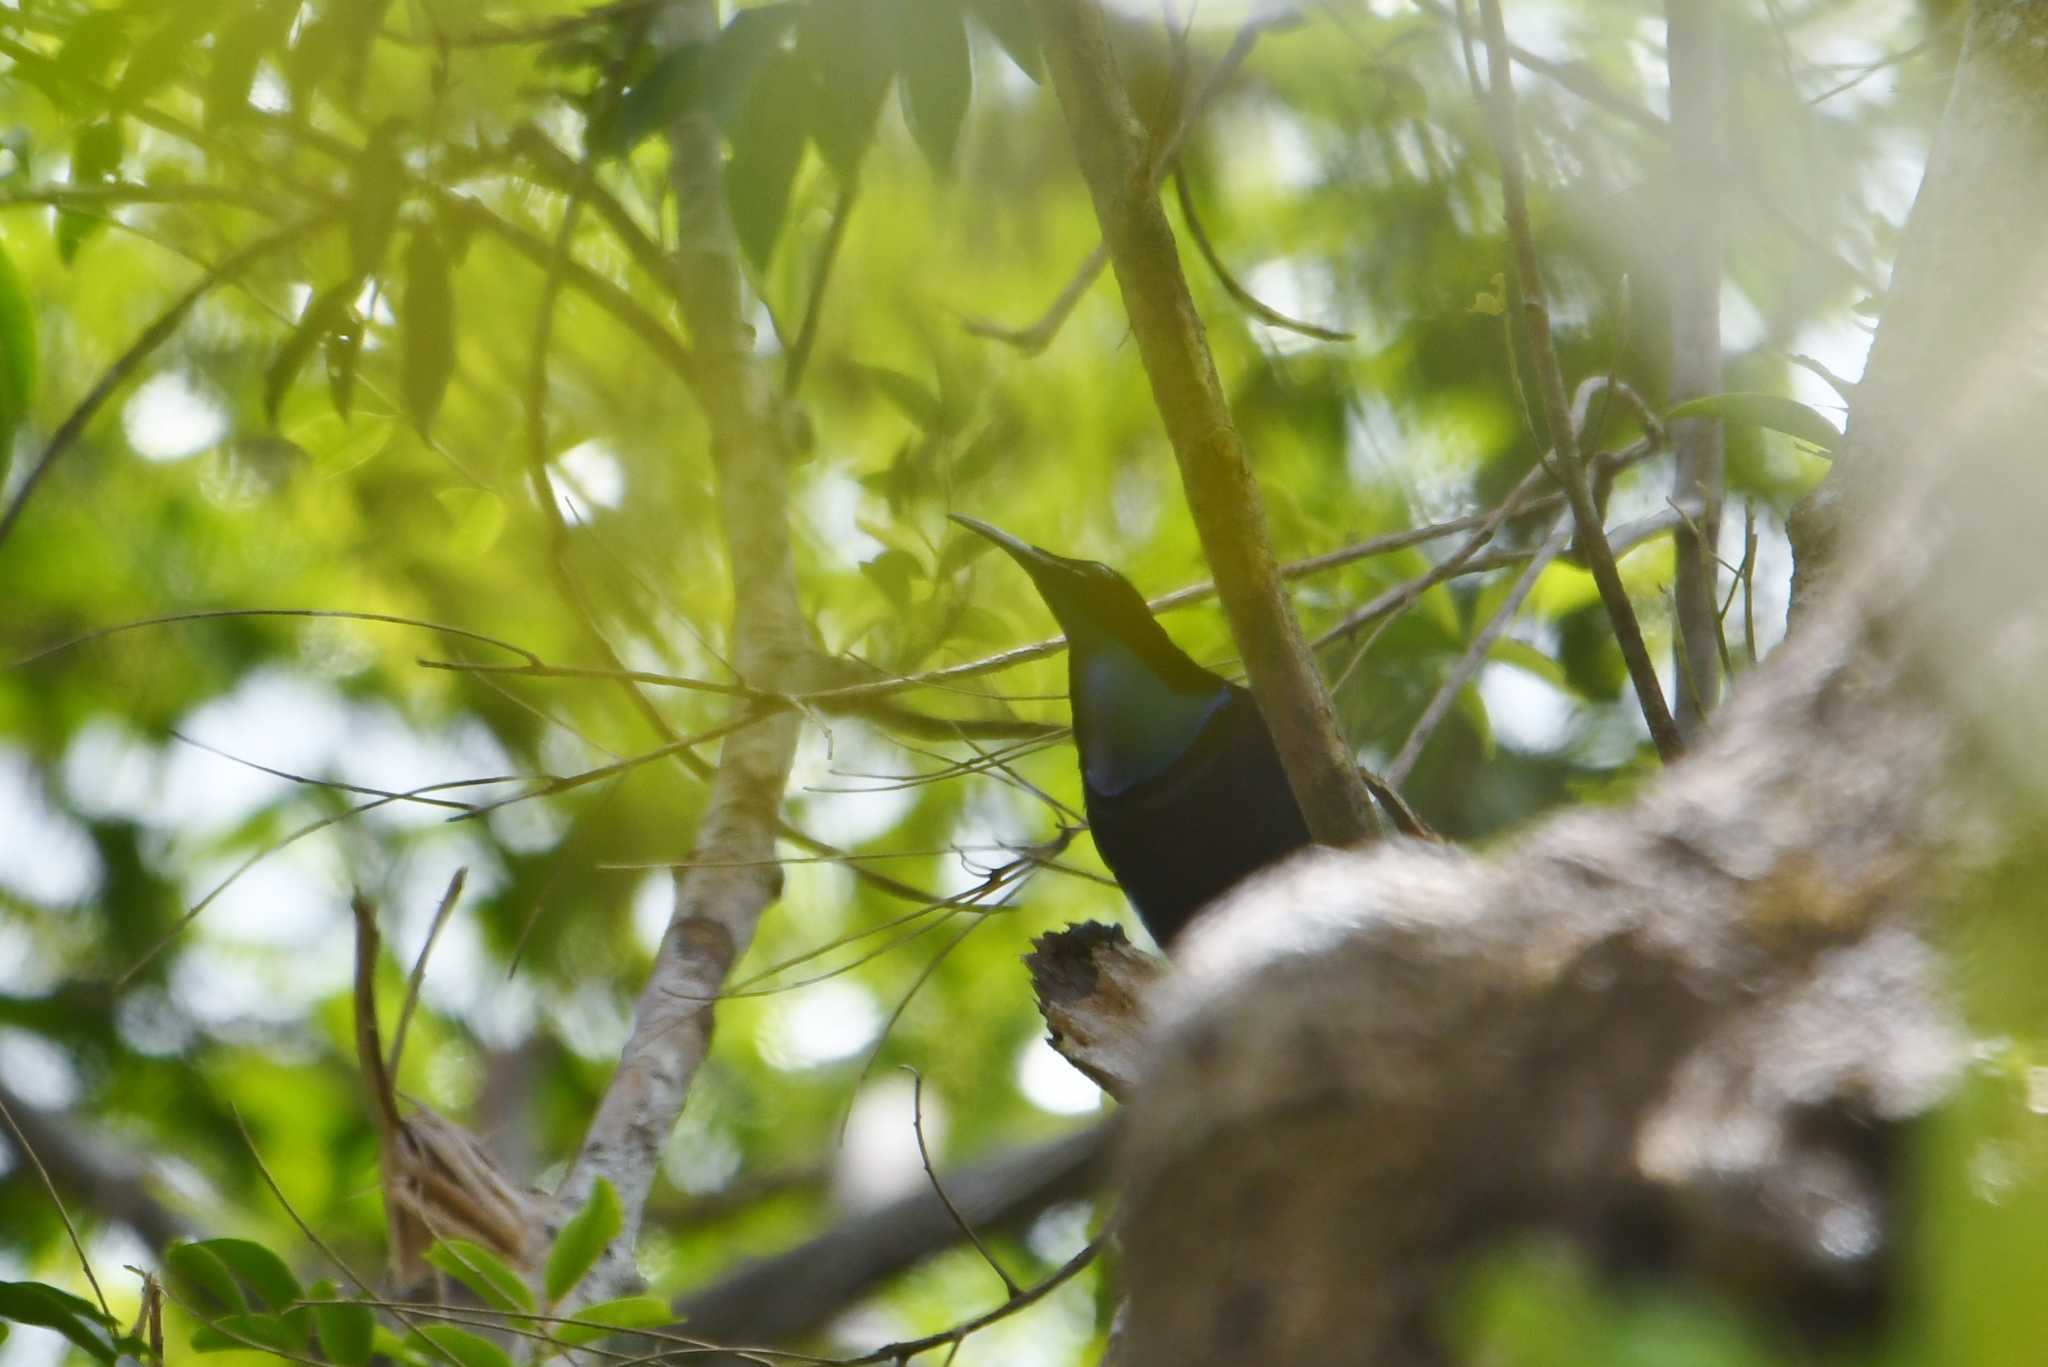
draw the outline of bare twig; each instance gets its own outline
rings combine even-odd
[[[1355,335],[1347,331],[1324,327],[1293,318],[1264,303],[1239,281],[1223,262],[1207,235],[1197,211],[1184,167],[1176,164],[1173,175],[1177,199],[1183,220],[1198,251],[1226,292],[1257,320],[1268,325],[1322,341],[1350,341]]]
[[[1281,11],[1249,20],[1240,27],[1230,46],[1193,97],[1182,103],[1179,119],[1158,145],[1156,156],[1148,152],[1149,187],[1155,191],[1167,169],[1176,162],[1179,150],[1193,125],[1245,61],[1262,35],[1300,22],[1292,12]],[[1007,343],[1032,356],[1048,346],[1072,311],[1111,259],[1107,242],[1098,243],[1041,317],[1024,328],[1012,328],[987,320],[967,319],[962,326],[972,335]]]
[[[36,489],[61,457],[73,446],[91,420],[117,389],[173,334],[193,307],[211,291],[243,273],[260,259],[297,242],[330,219],[324,213],[294,223],[245,246],[207,272],[166,308],[110,366],[53,434],[21,482],[11,503],[0,516],[0,547],[4,544]]]
[[[913,1078],[913,1129],[920,1158],[930,1186],[961,1234],[970,1242],[993,1272],[998,1276],[1013,1300],[1022,1294],[1022,1289],[994,1256],[948,1195],[933,1166],[922,1124],[922,1075],[917,1069],[904,1065]]]
[[[410,1023],[418,1003],[428,961],[439,935],[446,924],[461,894],[467,875],[467,867],[459,867],[451,878],[437,909],[408,979],[406,994],[393,1035],[387,1067],[389,1074],[395,1078],[399,1072]]]
[[[18,1149],[34,1169],[63,1225],[85,1278],[90,1285],[103,1313],[112,1321],[111,1311],[71,1217],[48,1172],[33,1146],[29,1144],[4,1099],[0,1097],[0,1121],[4,1121]]]
[[[1561,527],[1553,531],[1527,563],[1493,616],[1472,639],[1462,656],[1434,693],[1401,748],[1385,769],[1385,781],[1396,787],[1406,781],[1427,742],[1469,682],[1488,657],[1493,646],[1517,613],[1541,574],[1571,541],[1568,529]]]
[[[1491,118],[1502,175],[1504,208],[1516,265],[1510,281],[1565,490],[1578,528],[1578,542],[1611,621],[1652,738],[1666,763],[1678,758],[1684,746],[1664,698],[1627,593],[1600,524],[1580,455],[1550,330],[1549,316],[1528,210],[1509,55],[1499,0],[1479,0],[1488,39]]]

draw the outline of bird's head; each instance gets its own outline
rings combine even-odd
[[[1212,686],[1217,682],[1177,648],[1155,620],[1142,595],[1121,573],[1099,562],[1061,556],[1024,541],[982,521],[955,514],[950,519],[996,544],[1028,574],[1074,650],[1080,652],[1111,642],[1120,643],[1138,655],[1162,677],[1180,687]]]

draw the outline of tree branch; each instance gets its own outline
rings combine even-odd
[[[1517,319],[1523,331],[1547,428],[1555,453],[1555,471],[1566,492],[1577,525],[1580,548],[1608,614],[1646,722],[1661,757],[1669,764],[1684,748],[1667,706],[1591,494],[1552,338],[1547,303],[1529,217],[1509,55],[1499,0],[1479,0],[1486,28],[1489,65],[1489,110],[1501,172],[1505,215],[1515,262],[1509,281]]]
[[[662,1145],[675,1122],[710,1041],[714,998],[782,883],[773,858],[781,798],[794,757],[801,717],[781,710],[727,738],[696,837],[695,852],[704,863],[679,875],[672,919],[638,1001],[629,1040],[563,1187],[565,1198],[580,1203],[600,1175],[613,1182],[626,1212],[624,1228],[580,1292],[592,1301],[618,1294],[636,1281],[632,1251]],[[775,379],[752,357],[738,249],[725,209],[721,137],[707,112],[683,114],[669,130],[670,176],[680,213],[676,275],[702,381],[696,391],[708,417],[726,552],[736,567],[733,636],[735,669],[750,686],[788,691],[810,649],[797,599],[787,523],[788,458]],[[668,45],[709,40],[717,31],[717,9],[712,0],[673,0],[657,16],[657,39]]]
[[[1722,144],[1723,59],[1719,0],[1667,0],[1667,43],[1672,112],[1670,232],[1671,403],[1724,392],[1719,302],[1725,250],[1719,208],[1721,196],[1712,179],[1692,174],[1692,167],[1713,163]],[[1721,685],[1721,618],[1716,608],[1724,458],[1722,423],[1711,419],[1684,419],[1670,426],[1674,453],[1673,498],[1699,510],[1675,535],[1676,667],[1692,686],[1678,691],[1677,723],[1685,738],[1695,736],[1718,699]]]
[[[1147,137],[1118,78],[1100,11],[1092,0],[1033,0],[1047,60],[1161,416],[1179,462],[1183,488],[1260,709],[1278,744],[1293,792],[1317,841],[1341,846],[1375,833],[1378,822],[1283,591],[1268,540],[1262,503],[1191,298],[1173,235],[1158,197]]]
[[[2048,422],[2040,301],[2048,295],[2048,89],[2039,78],[2048,12],[2023,0],[1979,0],[1956,87],[1901,252],[1892,299],[1826,492],[1801,535],[1808,601],[1788,642],[1748,678],[1688,760],[1647,783],[1631,804],[1565,813],[1489,860],[1410,846],[1308,853],[1241,886],[1177,944],[1175,972],[1146,1007],[1158,1025],[1145,1078],[1124,1112],[1122,1227],[1131,1290],[1127,1361],[1135,1367],[1264,1361],[1397,1361],[1426,1354],[1434,1294],[1457,1261],[1532,1222],[1583,1229],[1646,1189],[1745,1267],[1753,1294],[1795,1277],[1873,1283],[1894,1224],[1870,1136],[1938,1101],[1966,1056],[1918,922],[1970,888],[1961,871],[2030,847],[2042,815],[2039,679],[2048,663],[2047,551],[2033,526],[2048,495],[2048,472],[2024,456]],[[1829,1255],[1823,1231],[1844,1221],[1867,1233],[1854,1253]]]

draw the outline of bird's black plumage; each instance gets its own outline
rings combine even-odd
[[[1097,848],[1155,940],[1166,946],[1202,906],[1255,870],[1310,842],[1308,827],[1293,798],[1276,747],[1250,693],[1199,666],[1170,640],[1131,583],[1106,565],[1054,555],[971,518],[954,519],[996,543],[1027,572],[1068,638],[1069,683],[1086,807]]]

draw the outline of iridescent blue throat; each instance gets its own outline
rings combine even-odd
[[[1227,686],[1193,693],[1175,689],[1135,652],[1112,636],[1091,634],[1072,642],[1070,693],[1087,785],[1100,795],[1118,794],[1165,771],[1190,748],[1216,711],[1230,698]]]

